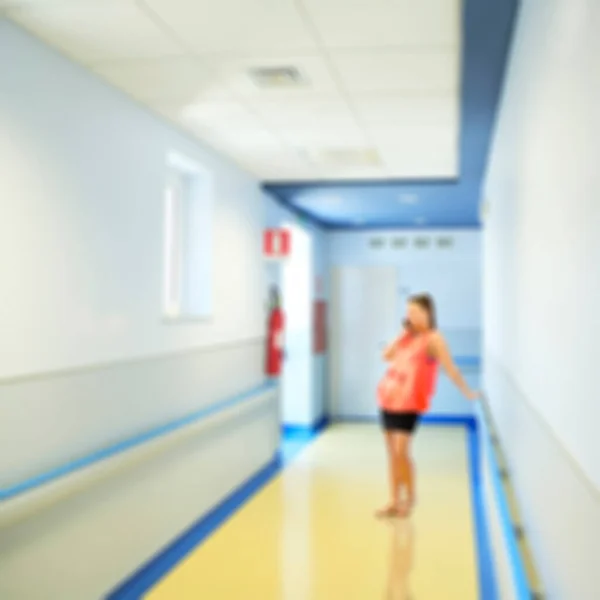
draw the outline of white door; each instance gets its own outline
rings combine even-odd
[[[312,241],[308,233],[300,227],[285,224],[285,228],[291,231],[291,256],[284,264],[282,280],[282,305],[285,316],[285,347],[286,357],[284,363],[281,383],[282,401],[282,416],[284,424],[301,425],[311,425],[313,420],[313,362],[312,343],[313,339],[312,314]]]
[[[381,357],[383,348],[400,332],[399,308],[398,271],[396,267],[339,267],[332,270],[331,293],[331,336],[330,399],[332,416],[351,418],[373,417],[377,414],[376,393],[377,384],[386,370]]]

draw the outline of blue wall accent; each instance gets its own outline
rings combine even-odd
[[[264,188],[289,207],[327,228],[404,227],[415,228],[416,219],[423,218],[427,227],[479,227],[480,192],[487,161],[504,75],[519,0],[464,0],[463,25],[464,37],[462,63],[460,166],[460,177],[456,180],[354,182],[350,183],[336,182],[265,183]],[[404,205],[398,202],[398,196],[405,193],[417,194],[421,200],[415,205]],[[325,202],[325,197],[341,197],[343,202],[338,205]]]

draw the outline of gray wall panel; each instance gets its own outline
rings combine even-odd
[[[486,359],[485,381],[494,417],[510,467],[512,481],[516,491],[527,533],[548,598],[559,600],[594,600],[598,598],[598,558],[600,554],[600,490],[595,489],[549,427],[494,358],[488,355]]]
[[[0,487],[5,487],[49,469],[200,409],[217,401],[243,392],[264,382],[264,340],[255,339],[249,341],[128,362],[117,363],[14,380],[0,381]]]
[[[226,415],[211,417],[211,424],[200,432],[130,468],[117,470],[113,476],[99,480],[82,491],[26,519],[0,529],[0,598],[14,600],[87,600],[98,599],[204,514],[274,457],[279,442],[279,416],[277,392],[273,390],[240,405]]]

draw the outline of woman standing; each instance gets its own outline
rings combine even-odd
[[[475,400],[478,395],[470,389],[453,361],[444,338],[437,330],[434,300],[429,295],[418,295],[409,299],[403,333],[384,351],[384,359],[391,365],[378,388],[378,398],[386,441],[389,462],[390,502],[376,514],[381,517],[408,516],[415,504],[415,472],[410,452],[411,441],[421,415],[428,410],[434,393],[439,365],[444,369],[449,377],[469,400]]]

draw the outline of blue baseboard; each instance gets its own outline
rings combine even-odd
[[[498,590],[486,513],[481,473],[481,451],[476,419],[472,416],[472,423],[467,424],[468,438],[468,447],[469,469],[473,516],[475,528],[474,532],[476,553],[478,560],[478,575],[479,597],[483,600],[498,600]]]
[[[106,600],[136,600],[142,597],[147,592],[194,549],[208,537],[246,502],[248,498],[254,494],[278,473],[282,466],[283,462],[278,454],[272,461],[251,478],[244,483],[212,510],[198,521],[167,547],[158,552],[152,559],[135,572],[125,581],[107,594]]]
[[[424,415],[422,419],[422,423],[433,426],[462,426],[466,427],[470,430],[475,430],[477,423],[475,416],[466,414],[464,415]]]
[[[283,423],[282,430],[285,435],[310,434],[319,433],[325,429],[330,424],[330,420],[328,416],[324,416],[311,425],[304,425],[289,423]]]
[[[492,490],[498,505],[499,518],[501,525],[503,537],[507,546],[509,561],[511,567],[517,600],[528,600],[533,597],[529,586],[525,566],[518,547],[518,540],[515,530],[515,524],[512,519],[507,499],[504,490],[499,466],[496,460],[492,444],[489,438],[489,432],[484,424],[481,434],[486,437],[481,443],[486,444],[487,454],[487,466],[490,476]]]

